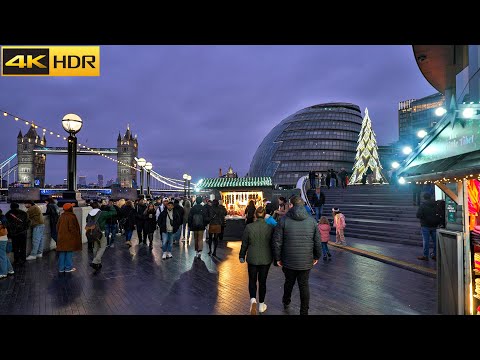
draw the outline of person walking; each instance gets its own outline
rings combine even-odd
[[[203,234],[207,225],[209,221],[208,216],[208,212],[206,206],[201,205],[202,201],[202,197],[198,196],[195,201],[196,203],[192,208],[189,214],[188,220],[188,224],[189,228],[193,231],[194,242],[195,244],[196,258],[200,258],[202,253],[203,245]]]
[[[162,235],[162,242],[163,240],[162,249],[163,253],[162,258],[163,259],[173,258],[172,252],[172,245],[174,236],[180,227],[181,223],[180,215],[174,208],[174,204],[171,200],[167,205],[167,206],[160,215],[158,219],[158,224],[160,228]]]
[[[345,189],[347,186],[347,173],[345,169],[346,168],[341,168],[341,170],[338,175],[341,185],[342,189]]]
[[[223,222],[221,227],[221,231],[219,235],[219,240],[222,241],[223,241],[224,236],[224,232],[226,225],[226,221],[227,211],[224,205],[223,206],[223,202],[220,198],[219,202],[219,206],[221,210],[223,218]]]
[[[59,208],[58,207],[53,198],[48,198],[46,201],[46,210],[45,215],[49,216],[49,222],[51,238],[56,242],[57,242],[57,224],[60,214]]]
[[[156,211],[155,207],[153,203],[149,203],[151,204],[148,204],[147,208],[144,214],[145,220],[145,230],[147,234],[149,242],[149,248],[152,249],[153,247],[154,233],[156,229],[157,225],[156,216]]]
[[[423,255],[416,258],[420,260],[429,260],[429,249],[430,237],[433,242],[433,251],[431,255],[432,260],[436,260],[436,232],[437,228],[441,222],[441,218],[437,213],[436,204],[431,194],[427,192],[423,195],[424,201],[420,206],[417,212],[416,217],[420,219],[422,236],[423,242]]]
[[[136,216],[135,210],[133,206],[133,202],[129,200],[125,202],[125,204],[121,209],[121,216],[126,220],[123,222],[123,226],[125,231],[125,242],[128,247],[132,247],[131,239],[135,228]]]
[[[73,265],[73,251],[82,251],[82,243],[80,226],[76,216],[73,212],[73,208],[74,204],[68,203],[64,203],[63,208],[64,212],[60,215],[57,226],[58,234],[56,250],[58,254],[58,272],[73,272],[77,270]]]
[[[180,218],[180,225],[178,229],[174,235],[173,242],[173,244],[175,244],[179,243],[182,231],[183,220],[184,216],[184,210],[182,206],[180,206],[180,201],[177,199],[175,199],[174,202],[174,209],[178,214]]]
[[[330,239],[330,234],[331,228],[330,224],[328,220],[325,216],[322,216],[318,224],[318,228],[321,236],[321,243],[323,256],[323,260],[327,260],[327,255],[330,260],[331,256],[331,255],[328,249],[328,242]]]
[[[335,169],[331,169],[330,172],[331,176],[330,181],[330,187],[332,188],[336,188],[334,187],[338,186],[337,181],[337,175],[336,171],[333,170]]]
[[[315,189],[316,188],[315,179],[316,175],[314,171],[309,171],[308,177],[310,182],[310,187],[311,189]]]
[[[286,214],[288,210],[286,202],[287,202],[286,198],[282,196],[278,198],[278,202],[279,204],[278,209],[274,211],[274,219],[277,221]]]
[[[321,192],[321,187],[317,188],[313,197],[312,207],[313,206],[314,207],[316,219],[317,223],[322,215],[323,207],[325,203],[325,196],[323,192]]]
[[[7,219],[0,208],[0,279],[4,279],[9,275],[13,275],[14,271],[11,263],[7,254],[7,247],[9,239],[8,240]]]
[[[44,237],[44,229],[45,227],[44,222],[44,218],[42,212],[38,206],[31,200],[26,202],[25,206],[27,209],[27,214],[29,218],[32,231],[32,247],[30,255],[26,259],[28,261],[43,257]]]
[[[253,222],[254,220],[255,208],[255,204],[253,200],[250,200],[248,205],[245,209],[246,223],[247,225]]]
[[[216,199],[212,201],[212,206],[208,208],[208,216],[210,220],[209,223],[209,234],[212,235],[211,240],[209,236],[208,246],[209,244],[209,250],[208,254],[216,257],[216,251],[218,244],[218,239],[221,232],[221,227],[224,221],[224,214],[223,210],[219,207],[219,201]],[[211,246],[213,242],[213,247]]]
[[[304,202],[299,196],[292,196],[290,199],[290,208],[285,216],[280,219],[273,236],[273,250],[274,260],[278,266],[281,266],[285,276],[284,291],[282,301],[285,309],[287,309],[291,301],[291,294],[296,281],[298,282],[301,303],[300,310],[300,315],[308,315],[309,303],[310,298],[309,289],[309,274],[312,267],[317,264],[322,252],[321,247],[320,234],[315,220],[305,211]]]
[[[189,199],[185,200],[183,210],[184,210],[183,217],[183,223],[182,228],[183,234],[182,238],[181,238],[183,242],[187,241],[187,243],[190,239],[191,228],[188,225],[188,220],[189,214],[191,210],[191,203]],[[187,227],[188,229],[188,234],[187,231]]]
[[[413,196],[413,206],[420,206],[421,202],[422,185],[420,184],[413,183],[411,184]]]
[[[345,239],[344,232],[345,226],[346,228],[346,223],[344,214],[340,212],[339,208],[332,208],[332,214],[334,225],[336,229],[336,244],[345,246],[347,245]]]
[[[266,289],[266,282],[270,266],[273,260],[272,249],[272,238],[273,228],[265,222],[266,210],[262,207],[258,207],[255,212],[256,221],[246,226],[245,230],[242,237],[242,243],[239,255],[239,262],[244,263],[246,258],[248,265],[250,304],[250,315],[256,315],[257,309],[257,304],[256,300],[257,294],[257,288],[259,295],[259,305],[258,309],[260,313],[266,312],[267,306],[265,303]]]
[[[111,217],[106,220],[105,231],[105,236],[107,240],[107,247],[114,247],[115,238],[116,238],[118,231],[118,222],[120,215],[120,209],[115,205],[113,200],[109,200],[108,205],[102,206],[101,210],[103,211],[107,210],[112,207],[116,210],[116,215],[115,215]]]
[[[107,219],[116,215],[116,211],[112,206],[104,211],[100,211],[100,206],[98,202],[94,201],[91,205],[92,209],[88,214],[86,220],[86,227],[85,225],[87,239],[93,243],[93,259],[90,266],[96,270],[98,270],[102,267],[101,260],[107,246],[107,241],[105,236],[105,225]]]
[[[26,261],[26,249],[27,233],[30,223],[28,216],[26,212],[19,209],[19,204],[14,202],[10,203],[10,209],[5,215],[7,222],[8,237],[12,240],[12,247],[14,255],[14,262],[15,266],[24,264]]]
[[[327,176],[326,174],[325,182],[327,189],[330,189],[331,179],[331,171],[329,170],[327,170]]]
[[[145,204],[145,200],[141,197],[138,201],[137,205],[135,206],[136,224],[135,223],[138,237],[138,241],[139,245],[145,244],[146,246],[147,242],[147,233],[143,230],[145,230],[145,221],[144,214],[147,208]]]

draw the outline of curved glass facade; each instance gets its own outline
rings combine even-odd
[[[294,186],[300,177],[308,174],[308,171],[325,172],[332,168],[338,171],[343,167],[348,171],[352,169],[355,157],[358,138],[363,120],[360,109],[357,105],[346,103],[327,103],[312,106],[301,110],[281,121],[264,139],[258,148],[250,165],[249,176],[269,176],[273,178],[273,184],[284,187]]]

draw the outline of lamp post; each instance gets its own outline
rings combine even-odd
[[[184,173],[183,175],[184,183],[184,197],[188,196],[187,195],[187,184],[188,174]]]
[[[74,202],[78,204],[78,201],[82,199],[77,192],[77,139],[75,135],[77,133],[81,130],[83,123],[82,119],[77,114],[66,114],[62,120],[62,126],[67,133],[69,134],[67,146],[68,152],[67,176],[67,191],[63,193],[64,202]]]
[[[187,180],[187,185],[188,197],[190,197],[190,182],[192,178],[190,175],[188,175]]]
[[[153,166],[151,162],[147,162],[145,165],[145,168],[147,172],[147,197],[149,198],[151,197],[150,190],[150,181],[151,177],[150,170],[152,170]]]
[[[140,158],[137,160],[137,164],[140,168],[140,194],[142,198],[144,194],[143,195],[144,173],[144,166],[146,165],[146,161],[144,158]]]

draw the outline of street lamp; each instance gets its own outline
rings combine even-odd
[[[192,178],[190,175],[188,175],[187,180],[187,185],[188,197],[190,197],[190,182]]]
[[[400,165],[397,161],[393,161],[391,165],[393,169],[395,169],[399,168]]]
[[[145,167],[145,168],[147,171],[147,197],[151,198],[150,197],[150,181],[151,177],[150,170],[152,170],[153,166],[151,162],[146,162]]]
[[[137,164],[140,168],[140,194],[143,198],[144,193],[143,195],[144,174],[144,166],[146,165],[146,161],[144,158],[140,158],[136,160],[137,162]]]
[[[403,153],[406,155],[408,155],[412,152],[412,148],[408,146],[405,146],[403,149]]]
[[[188,196],[187,195],[187,184],[188,174],[184,173],[183,175],[184,183],[184,197]]]
[[[67,191],[63,195],[63,199],[73,200],[70,202],[74,202],[78,203],[77,198],[76,192],[77,188],[77,139],[75,135],[77,133],[81,130],[83,123],[82,119],[78,115],[74,114],[68,114],[63,117],[62,122],[62,126],[67,133],[69,133],[68,141],[67,145],[68,153],[67,169],[68,173],[67,180]]]

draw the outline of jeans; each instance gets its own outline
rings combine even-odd
[[[107,245],[110,245],[114,243],[118,230],[118,226],[115,222],[115,224],[105,224],[105,236],[107,240]],[[111,241],[110,238],[110,234],[111,236]]]
[[[318,222],[322,214],[323,209],[323,205],[319,206],[321,207],[315,207],[315,213],[316,221]]]
[[[183,235],[186,240],[188,240],[190,238],[190,234],[191,232],[189,226],[188,229],[188,235],[186,235],[187,233],[186,234],[187,228],[187,223],[185,223],[182,225],[183,231]]]
[[[176,243],[177,242],[180,240],[182,229],[181,225],[176,232],[175,231],[173,239]]]
[[[310,293],[309,295],[309,276],[310,270],[294,270],[282,267],[285,277],[284,292],[282,302],[287,305],[291,303],[291,294],[296,281],[298,282],[301,303],[300,310],[300,315],[308,315]]]
[[[325,256],[323,257],[327,256],[328,253],[329,255],[328,244],[327,242],[321,242],[323,256]]]
[[[173,239],[175,234],[173,233],[168,232],[162,234],[162,251],[165,252],[171,252],[172,248]]]
[[[66,270],[71,270],[73,267],[73,252],[71,251],[62,251],[58,252],[58,268],[59,272],[62,272]]]
[[[7,275],[7,273],[13,271],[13,268],[6,252],[7,243],[7,239],[3,240],[4,239],[0,240],[0,275]]]
[[[44,224],[40,224],[33,227],[32,228],[32,248],[31,253],[30,255],[34,256],[38,255],[43,254],[43,246],[44,228],[45,228]]]
[[[427,257],[428,259],[429,253],[428,255],[429,250],[429,246],[430,236],[433,241],[433,251],[432,255],[436,257],[436,232],[437,228],[431,227],[423,227],[422,225],[421,229],[423,241],[423,256]]]
[[[14,260],[15,264],[20,264],[25,262],[26,260],[26,247],[27,233],[26,231],[13,236],[12,237],[12,247],[14,255]]]
[[[131,240],[133,233],[133,229],[129,229],[127,230],[126,228],[125,232],[125,236],[126,242]]]
[[[257,280],[258,278],[259,298],[259,302],[263,303],[265,298],[266,292],[266,282],[270,265],[271,264],[265,265],[254,265],[248,264],[249,288],[250,298],[256,298],[257,290]]]
[[[95,264],[101,264],[101,260],[106,248],[107,244],[107,239],[103,235],[100,240],[95,240],[93,246],[94,246],[93,250],[93,254],[94,258],[92,262]]]
[[[335,188],[336,183],[336,179],[332,178],[330,180],[330,186],[331,188]]]

